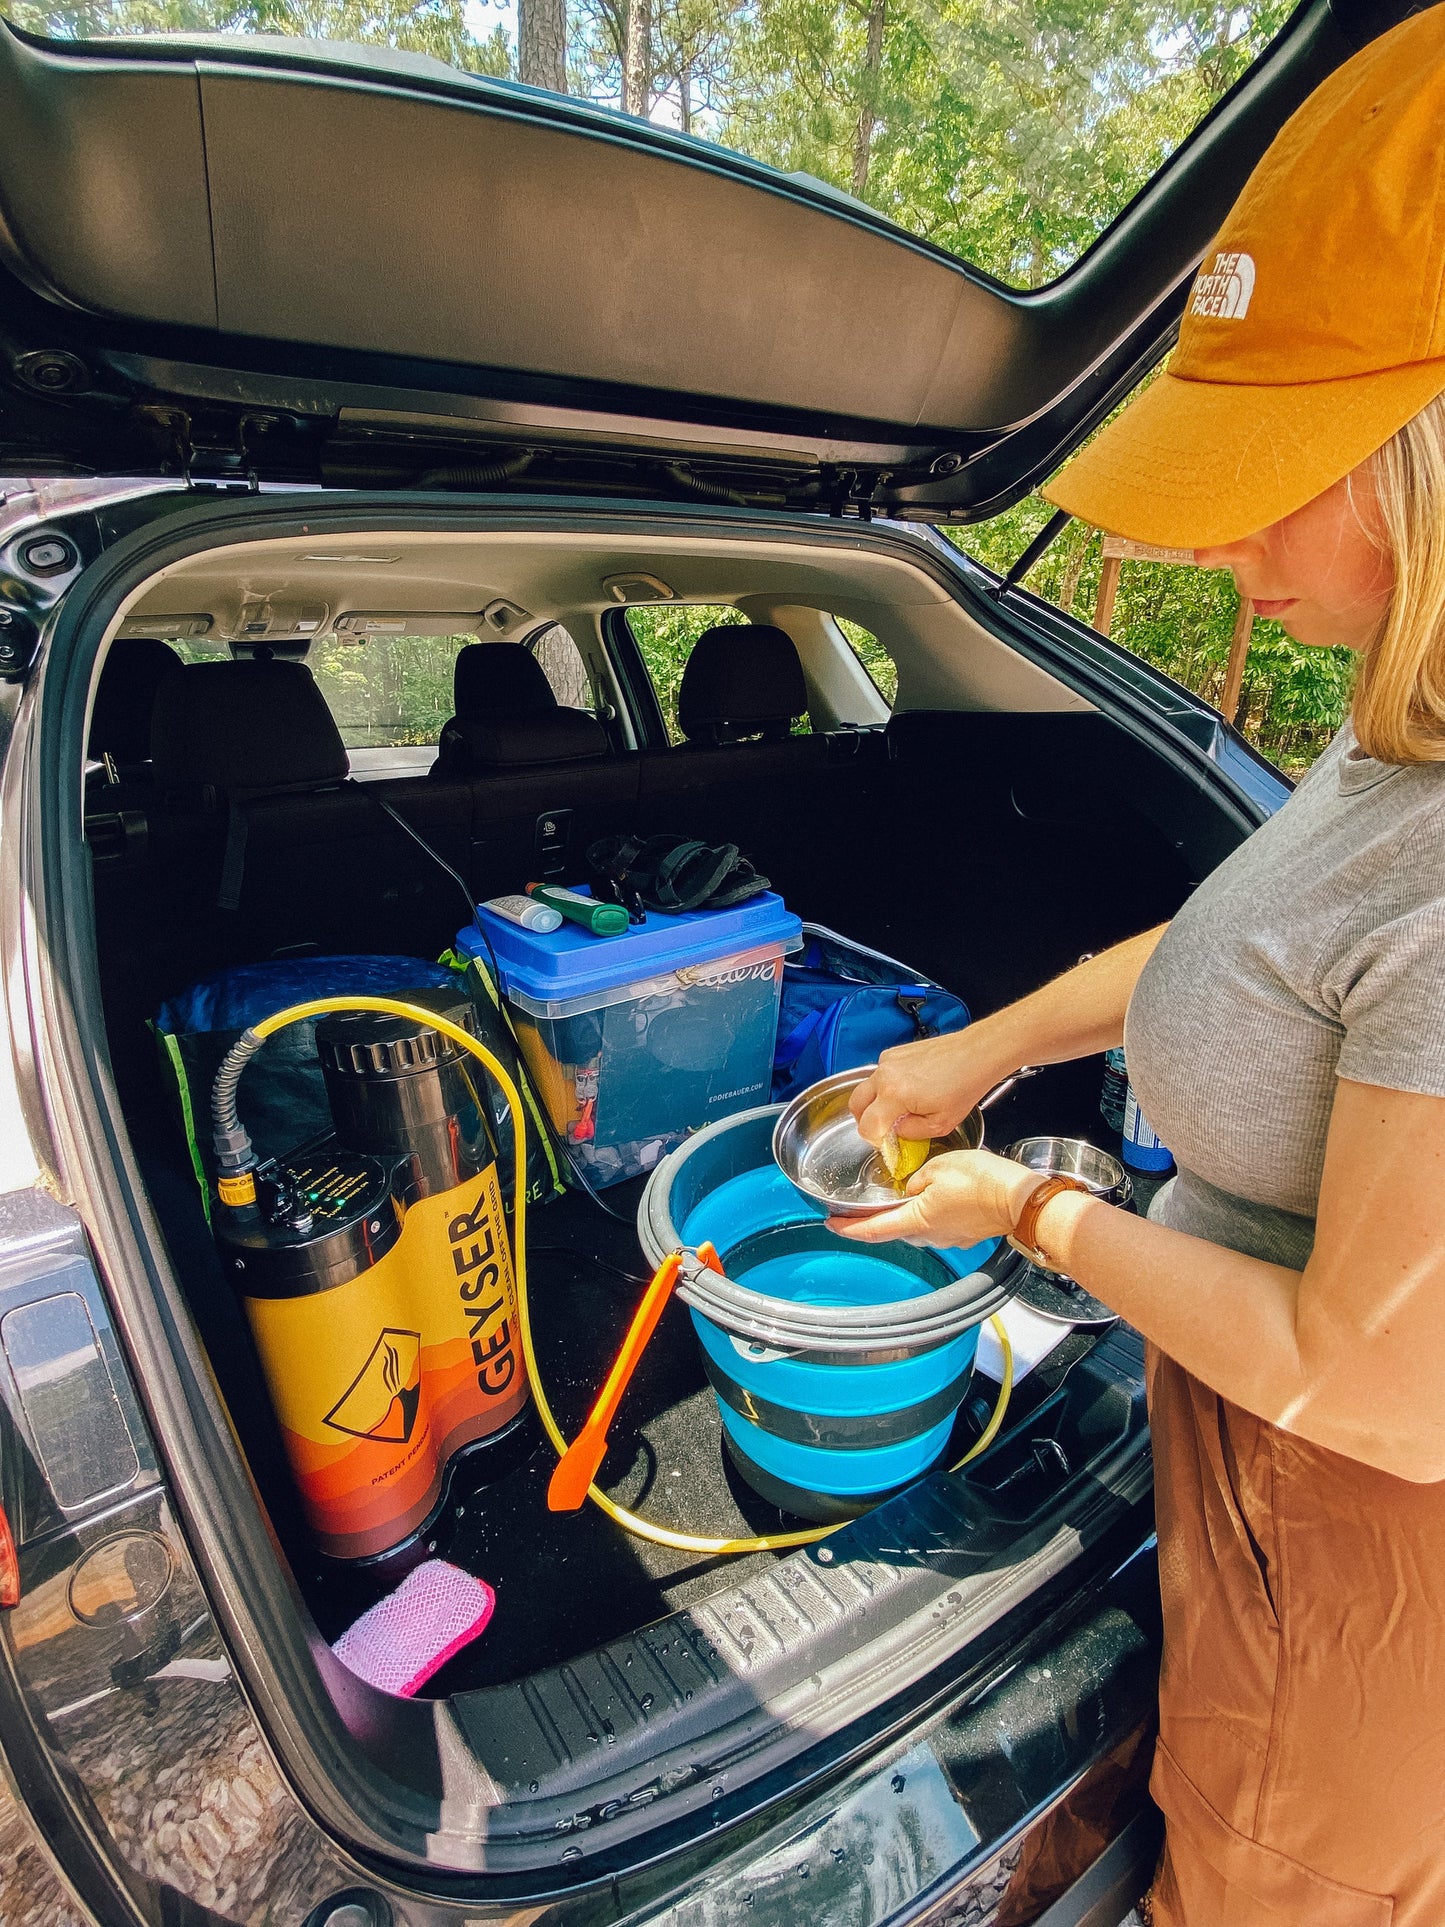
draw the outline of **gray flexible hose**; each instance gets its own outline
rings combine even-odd
[[[239,1083],[246,1066],[265,1040],[252,1029],[247,1028],[229,1049],[219,1067],[213,1084],[211,1102],[214,1146],[219,1169],[223,1172],[247,1170],[256,1163],[249,1136],[239,1119],[237,1101]]]

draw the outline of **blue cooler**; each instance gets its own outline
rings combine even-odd
[[[802,925],[775,893],[764,893],[732,908],[671,914],[649,912],[644,922],[615,937],[600,938],[567,921],[555,932],[538,934],[481,908],[478,921],[456,938],[459,953],[495,964],[525,1060],[554,1127],[594,1185],[603,1186],[642,1174],[693,1131],[768,1099],[784,956],[802,943]]]

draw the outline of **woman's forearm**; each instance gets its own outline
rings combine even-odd
[[[1002,1074],[1024,1064],[1060,1063],[1099,1052],[1122,1044],[1126,1009],[1140,975],[1168,925],[1160,925],[1094,956],[1034,992],[974,1025],[978,1044],[987,1039],[988,1049]]]
[[[1445,1269],[1437,1233],[1445,1190],[1445,1159],[1419,1156],[1442,1100],[1340,1082],[1315,1248],[1303,1273],[1258,1260],[1069,1192],[1052,1199],[1040,1214],[1038,1238],[1051,1263],[1115,1309],[1171,1358],[1230,1402],[1318,1445],[1409,1481],[1445,1480],[1445,1413],[1438,1393],[1440,1360],[1445,1353]],[[1011,1215],[1035,1181],[1008,1175]]]
[[[1052,1199],[1040,1215],[1039,1239],[1052,1264],[1110,1306],[1173,1359],[1228,1400],[1261,1417],[1361,1457],[1358,1438],[1346,1444],[1336,1416],[1318,1409],[1307,1416],[1300,1409],[1306,1381],[1298,1336],[1301,1273],[1237,1253],[1073,1192]],[[1026,1178],[1020,1194],[1033,1187]]]
[[[1124,1015],[1133,989],[1165,925],[1116,946],[1068,972],[1040,990],[956,1032],[891,1048],[883,1053],[878,1066],[858,1087],[849,1101],[862,1133],[873,1143],[882,1143],[889,1132],[916,1138],[944,1136],[996,1083],[1024,1065],[1062,1062],[1106,1049],[1123,1041]]]

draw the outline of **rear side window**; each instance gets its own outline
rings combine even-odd
[[[306,658],[349,750],[435,745],[454,710],[454,669],[460,649],[477,642],[475,633],[450,636],[371,636],[359,641],[340,636],[327,637],[312,646]],[[593,711],[596,705],[586,666],[573,638],[564,627],[555,623],[528,640],[560,705]]]
[[[531,641],[530,645],[560,706],[595,713],[597,705],[594,687],[585,662],[575,640],[562,624],[553,624]]]
[[[898,674],[895,661],[875,635],[858,624],[845,618],[837,617],[836,622],[859,662],[890,709],[896,702]]]

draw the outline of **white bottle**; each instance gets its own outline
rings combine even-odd
[[[516,894],[488,900],[479,906],[536,934],[547,934],[559,929],[564,919],[559,911],[526,895]]]

